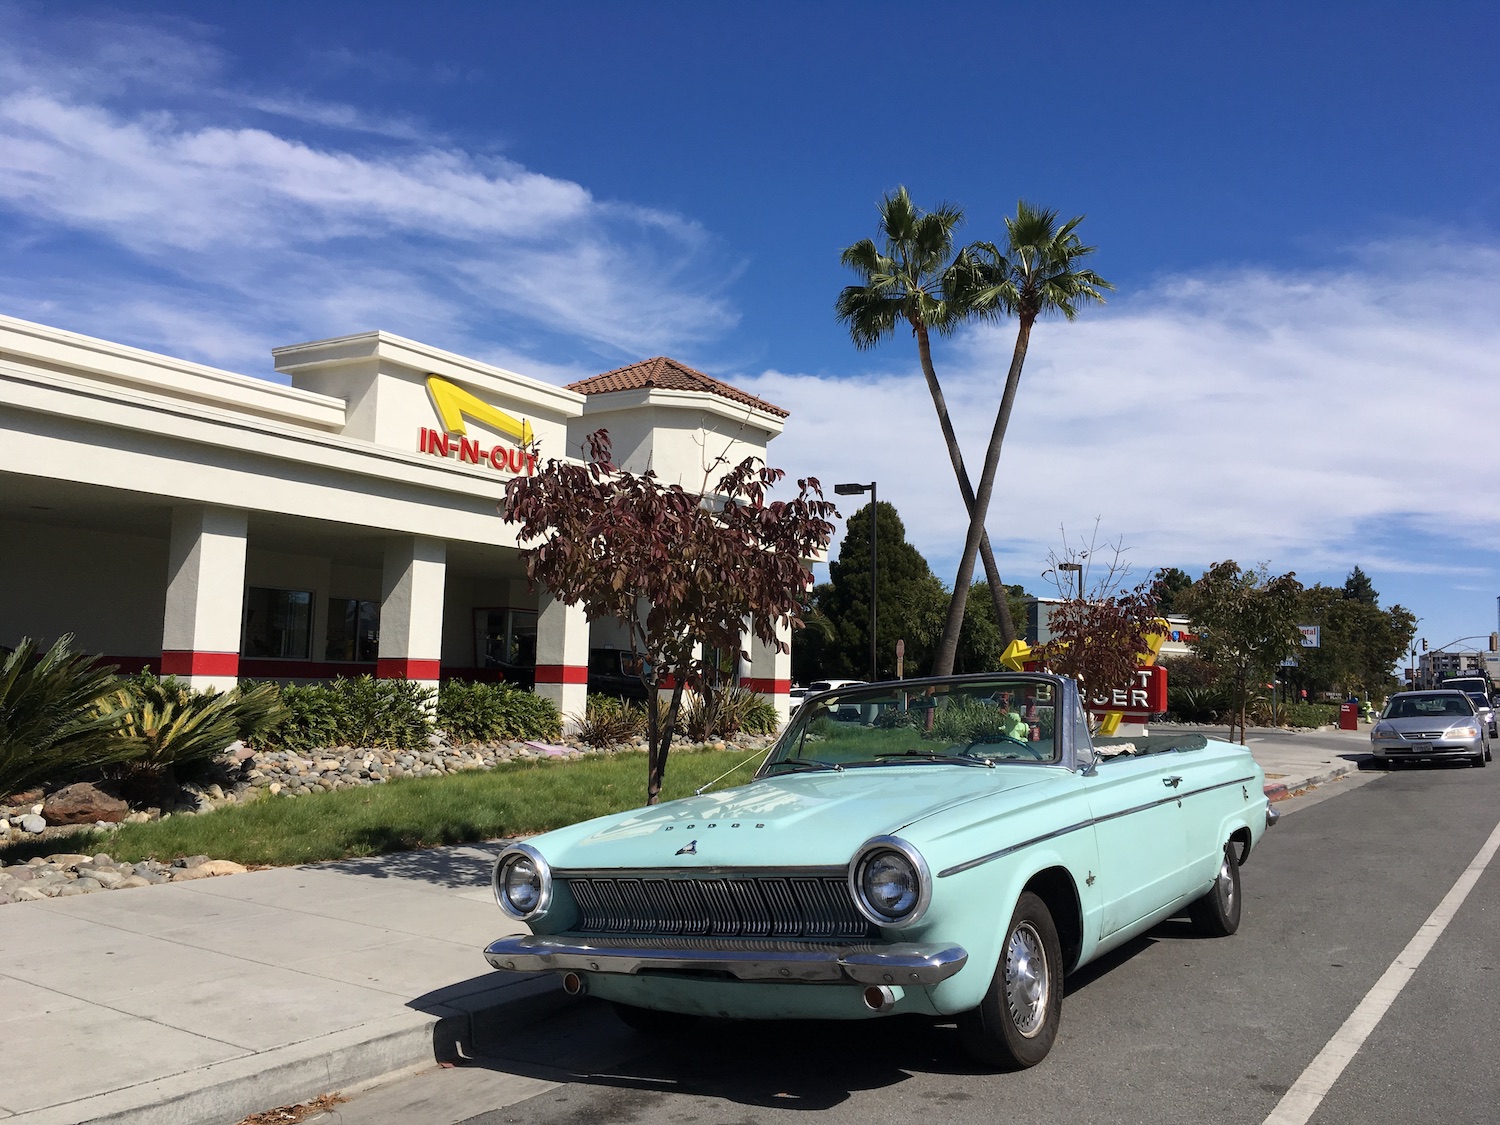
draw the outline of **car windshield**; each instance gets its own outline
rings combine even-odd
[[[1395,719],[1447,716],[1465,716],[1474,714],[1472,708],[1465,697],[1457,693],[1427,696],[1397,696],[1390,699],[1384,718]]]
[[[803,704],[760,772],[767,775],[803,770],[936,764],[988,766],[1003,761],[1058,762],[1056,691],[1053,683],[1020,677],[998,677],[949,683],[881,684],[848,688]]]

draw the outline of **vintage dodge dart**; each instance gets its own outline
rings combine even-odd
[[[1046,674],[1004,673],[850,686],[808,697],[747,785],[576,824],[505,848],[494,865],[494,891],[501,909],[532,932],[496,940],[484,952],[496,970],[559,972],[567,992],[605,998],[636,1029],[665,1030],[689,1017],[856,1019],[906,1012],[956,1020],[971,1054],[1004,1069],[1031,1066],[1045,1058],[1059,1031],[1064,975],[1180,911],[1208,935],[1233,935],[1241,915],[1240,867],[1275,816],[1263,792],[1264,774],[1244,747],[1188,734],[1095,745],[1074,681]]]

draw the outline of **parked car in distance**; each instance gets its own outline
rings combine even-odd
[[[791,693],[792,704],[789,712],[794,716],[804,697],[840,688],[864,683],[867,681],[848,679],[830,679],[814,681],[802,688],[792,688]]]
[[[749,784],[583,822],[508,846],[495,861],[492,886],[502,912],[531,931],[502,937],[484,950],[492,967],[507,972],[555,971],[567,992],[610,1000],[625,1023],[641,1031],[681,1030],[694,1019],[865,1019],[905,1013],[958,1022],[966,1049],[987,1065],[1017,1069],[1044,1059],[1058,1032],[1067,975],[1182,910],[1204,935],[1233,935],[1243,912],[1240,867],[1276,816],[1264,793],[1264,774],[1245,747],[1192,734],[1094,743],[1074,681],[1040,673],[1001,673],[853,685],[807,697]]]
[[[1370,734],[1372,752],[1378,763],[1385,764],[1395,761],[1461,757],[1476,766],[1484,766],[1491,758],[1488,722],[1477,712],[1474,701],[1462,691],[1445,689],[1397,692],[1389,697]]]
[[[1500,728],[1497,728],[1497,711],[1490,698],[1482,692],[1466,692],[1475,708],[1477,714],[1487,729],[1487,737],[1492,741],[1500,737]]]
[[[589,649],[587,673],[587,689],[589,693],[607,695],[627,700],[644,701],[649,696],[648,688],[642,676],[643,661],[628,650],[605,647]]]

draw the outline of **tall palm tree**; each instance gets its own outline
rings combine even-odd
[[[975,497],[931,357],[930,330],[948,334],[969,315],[968,306],[956,296],[948,273],[953,253],[953,232],[963,220],[962,210],[944,203],[930,213],[916,208],[904,186],[884,197],[880,207],[880,246],[868,238],[844,249],[840,261],[859,275],[863,283],[844,287],[836,302],[837,319],[847,325],[853,343],[862,350],[871,349],[894,332],[898,324],[907,323],[916,339],[921,364],[961,493],[972,525]],[[983,524],[977,546],[992,592],[997,620],[1007,645],[1016,635],[1005,590]],[[956,652],[957,632],[952,645]]]
[[[1083,244],[1075,231],[1084,216],[1059,224],[1056,211],[1042,209],[1020,200],[1014,216],[1006,218],[1006,245],[1003,252],[992,243],[978,242],[960,251],[949,274],[951,301],[986,319],[1015,316],[1019,322],[1016,342],[971,513],[970,522],[945,629],[932,672],[937,675],[951,674],[976,554],[986,535],[984,525],[1003,443],[1010,419],[1033,326],[1040,315],[1059,314],[1071,321],[1085,302],[1104,303],[1103,290],[1114,290],[1114,286],[1080,263],[1097,249]]]

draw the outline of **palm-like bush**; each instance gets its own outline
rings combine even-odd
[[[113,736],[120,719],[111,709],[98,705],[117,682],[112,669],[95,667],[97,658],[69,652],[72,635],[62,636],[40,659],[36,659],[36,643],[24,637],[0,668],[0,796],[18,792],[38,782],[70,776],[128,757],[132,751]]]
[[[645,732],[647,717],[644,707],[606,696],[591,695],[587,698],[585,715],[578,725],[577,739],[597,750],[623,744]]]
[[[179,770],[211,761],[239,737],[241,719],[239,693],[197,692],[172,677],[160,678],[147,671],[125,679],[105,703],[119,720],[113,736],[126,750],[119,772],[140,779],[169,777]],[[262,701],[257,695],[254,711],[258,715]]]

